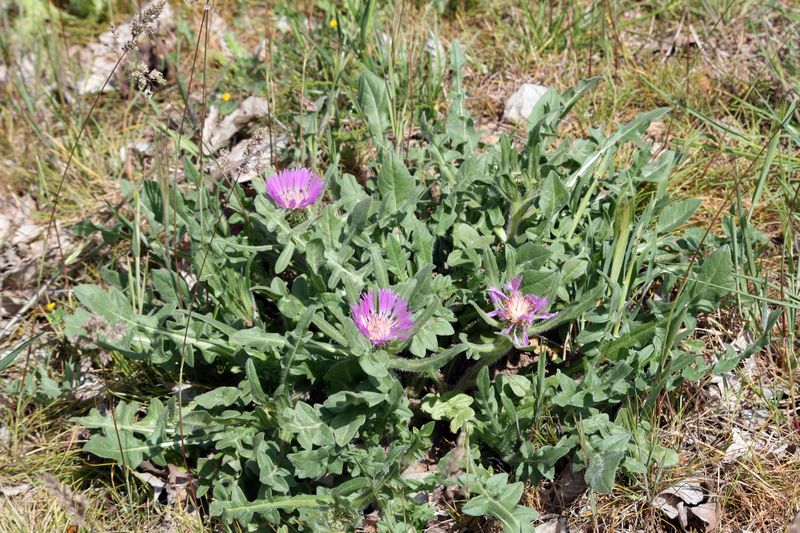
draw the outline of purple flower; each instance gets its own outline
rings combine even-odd
[[[413,314],[408,310],[407,302],[392,291],[387,289],[382,289],[378,291],[369,291],[361,294],[360,301],[356,304],[351,305],[354,320],[360,332],[376,346],[383,345],[391,341],[408,339],[411,335],[410,331],[414,326]]]
[[[540,297],[530,294],[525,295],[519,290],[522,277],[518,277],[503,285],[508,294],[495,287],[489,287],[488,294],[496,309],[487,315],[491,317],[497,317],[508,324],[502,334],[511,335],[515,345],[522,347],[529,344],[528,328],[532,325],[535,320],[549,319],[558,313],[541,312],[548,304],[547,297]],[[521,329],[521,340],[519,335]]]
[[[304,168],[299,168],[281,171],[268,178],[266,185],[267,192],[277,205],[284,208],[293,210],[303,208],[316,202],[320,197],[324,187],[324,182],[311,170]]]

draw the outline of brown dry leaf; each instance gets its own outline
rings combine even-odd
[[[0,191],[0,317],[13,317],[23,310],[33,296],[31,288],[35,283],[39,265],[38,261],[44,250],[43,239],[46,227],[33,223],[34,216],[37,210],[34,200],[29,195],[19,196],[9,191]],[[5,331],[5,325],[0,323],[0,331]]]
[[[62,484],[53,476],[49,474],[44,474],[45,487],[48,492],[58,500],[67,512],[71,514],[76,524],[80,527],[85,527],[87,525],[86,513],[89,507],[89,500],[82,494],[73,492],[71,488]]]
[[[787,529],[787,533],[800,533],[800,515],[799,513],[789,525]]]
[[[203,150],[206,155],[213,154],[226,145],[234,135],[250,122],[258,118],[265,116],[269,113],[269,104],[268,99],[264,97],[250,96],[241,102],[238,108],[225,117],[220,117],[219,109],[215,106],[211,107],[203,129]]]
[[[547,505],[548,511],[556,512],[566,508],[586,492],[588,487],[585,480],[583,470],[573,471],[573,466],[570,462],[562,470],[553,482],[541,487],[539,491]]]
[[[196,490],[197,480],[193,475],[172,464],[168,464],[168,482],[166,487],[168,498],[168,502],[173,505],[177,505],[181,508],[186,508],[189,504],[191,510],[194,510],[191,495]]]
[[[718,502],[707,502],[691,508],[692,513],[706,524],[705,531],[710,532],[716,531],[719,525],[720,509]]]
[[[535,527],[535,533],[569,533],[569,530],[567,526],[564,518],[558,517],[559,518],[554,518],[547,522],[539,525]]]
[[[707,499],[708,495],[700,478],[687,478],[676,483],[660,492],[658,496],[651,502],[653,506],[660,510],[671,520],[677,520],[683,530],[689,529],[692,522],[697,526],[695,518],[703,522],[705,532],[712,532],[716,530],[719,524],[719,506],[717,502]]]
[[[149,485],[153,491],[153,504],[157,503],[166,485],[163,479],[153,473],[133,471],[133,475]]]
[[[30,491],[32,487],[29,483],[23,483],[15,485],[7,486],[0,486],[0,493],[5,497],[10,498],[24,495]]]
[[[364,516],[364,521],[360,531],[364,533],[376,533],[378,530],[378,523],[380,519],[380,514],[376,510]]]

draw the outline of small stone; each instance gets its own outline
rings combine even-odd
[[[503,119],[506,122],[523,122],[527,120],[536,104],[549,88],[544,86],[532,84],[523,84],[517,91],[510,96],[506,104]]]

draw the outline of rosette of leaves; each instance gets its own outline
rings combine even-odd
[[[700,202],[672,199],[665,190],[678,155],[668,151],[656,156],[641,132],[667,110],[653,110],[607,132],[595,130],[581,140],[559,137],[558,125],[595,79],[561,95],[551,90],[541,98],[529,120],[526,143],[518,148],[508,136],[492,147],[483,144],[466,110],[461,74],[465,60],[460,45],[451,49],[451,106],[445,117],[419,116],[424,141],[405,149],[392,143],[388,87],[377,74],[365,69],[349,112],[362,119],[377,156],[366,184],[338,170],[335,152],[325,174],[326,196],[299,221],[265,197],[263,180],[248,188],[209,185],[188,158],[184,164],[188,183],[178,188],[147,181],[124,189],[133,206],[114,228],[101,228],[106,240],[132,240],[131,268],[104,272],[105,287],[81,286],[74,290],[82,306],[67,323],[67,335],[80,338],[92,315],[108,323],[94,341],[105,350],[159,367],[175,380],[182,377],[201,393],[180,405],[169,391],[140,405],[119,404],[115,423],[95,412],[80,422],[97,431],[85,448],[133,469],[145,458],[158,464],[185,458],[199,480],[197,495],[222,522],[254,530],[276,523],[313,531],[348,527],[359,522],[365,509],[378,510],[382,526],[398,530],[420,527],[435,517],[426,500],[413,497],[453,479],[440,472],[421,480],[401,475],[412,462],[441,460],[432,450],[443,448],[462,430],[469,436],[462,489],[471,498],[464,512],[496,516],[509,530],[529,530],[533,514],[519,505],[522,482],[551,478],[567,461],[582,469],[592,490],[610,491],[620,471],[631,480],[654,464],[673,465],[676,454],[656,444],[650,422],[655,400],[687,379],[697,379],[710,370],[697,344],[690,342],[699,314],[718,308],[734,286],[731,249],[721,240],[684,227]],[[537,345],[517,350],[489,316],[485,290],[520,275],[524,292],[548,297],[556,316],[531,328]],[[407,301],[417,324],[411,339],[376,349],[358,332],[348,308],[368,288],[390,288]],[[508,356],[532,354],[534,362],[513,372],[494,373]],[[726,358],[729,365],[749,353]]]

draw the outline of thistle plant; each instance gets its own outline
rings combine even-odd
[[[530,531],[535,512],[520,505],[524,482],[536,483],[566,468],[582,472],[591,490],[607,493],[616,484],[677,463],[677,455],[653,438],[654,402],[667,392],[712,370],[706,359],[685,340],[696,330],[698,314],[720,307],[733,286],[730,238],[700,237],[683,227],[698,203],[673,201],[665,190],[676,155],[665,151],[656,160],[641,133],[667,110],[645,113],[607,137],[599,130],[576,146],[569,138],[553,144],[561,120],[592,80],[563,96],[549,90],[534,107],[526,145],[518,150],[508,137],[492,147],[483,145],[466,110],[460,72],[466,62],[458,44],[452,45],[452,106],[446,117],[422,117],[423,143],[395,147],[389,88],[378,75],[367,71],[360,78],[357,113],[377,154],[366,184],[340,169],[333,153],[324,180],[308,168],[285,170],[252,184],[266,194],[251,195],[232,179],[234,202],[222,205],[219,192],[197,178],[193,186],[143,181],[141,194],[128,194],[138,216],[103,232],[125,241],[146,220],[136,251],[147,245],[147,279],[136,278],[138,299],[131,296],[131,273],[107,275],[109,286],[75,286],[81,307],[66,321],[66,337],[88,336],[97,314],[108,326],[97,333],[96,346],[173,373],[185,361],[188,379],[204,392],[183,406],[169,395],[116,405],[113,418],[95,411],[79,421],[93,433],[84,449],[133,469],[145,460],[161,465],[184,460],[198,480],[197,499],[208,500],[209,514],[233,529],[268,530],[280,525],[299,531],[342,530],[362,523],[364,509],[377,509],[382,530],[400,530],[399,523],[421,530],[434,518],[427,501],[417,504],[413,495],[457,484],[471,500],[463,506],[464,513],[496,516],[509,531]],[[191,272],[174,271],[158,236],[169,230],[185,236],[187,256],[209,259],[186,263]],[[533,334],[543,339],[538,361],[528,366],[514,366],[505,358],[529,347]],[[408,480],[402,472],[419,461],[442,466],[422,480]],[[440,454],[436,442],[463,442],[464,453]],[[623,209],[631,213],[629,227],[614,226],[615,215]],[[296,226],[290,222],[314,204],[315,216]],[[642,190],[625,205],[617,195],[622,190]],[[717,365],[735,365],[739,356],[733,349]],[[201,172],[187,159],[187,176]],[[694,271],[686,267],[701,247]],[[195,291],[192,313],[183,310]]]

